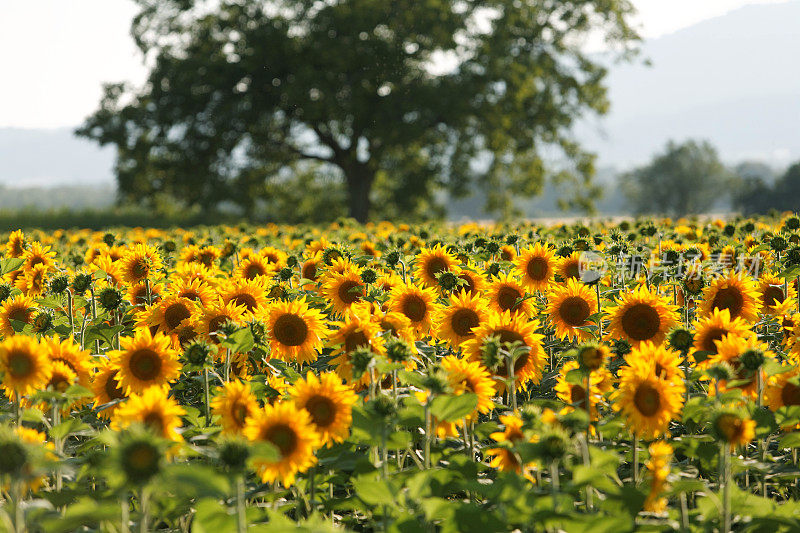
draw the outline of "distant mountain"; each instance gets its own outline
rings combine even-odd
[[[624,168],[646,161],[670,139],[681,141],[690,137],[708,139],[717,147],[723,159],[732,163],[747,159],[763,160],[780,167],[800,158],[800,72],[797,68],[797,53],[800,49],[800,1],[794,0],[786,3],[747,6],[644,43],[642,57],[651,60],[651,67],[638,63],[612,66],[608,80],[612,109],[609,115],[581,124],[577,131],[584,144],[600,155],[600,164]]]

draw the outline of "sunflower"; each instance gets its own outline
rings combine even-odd
[[[714,309],[709,316],[698,319],[694,324],[694,359],[699,364],[703,364],[709,356],[700,354],[696,352],[707,352],[707,354],[713,354],[717,353],[717,341],[721,340],[725,335],[732,334],[739,336],[746,335],[750,330],[746,322],[740,318],[731,319],[730,311],[726,309]]]
[[[474,295],[482,294],[485,289],[487,282],[484,276],[476,270],[476,269],[472,264],[468,263],[466,266],[459,267],[454,270],[459,279],[463,281],[462,289]]]
[[[718,440],[728,443],[732,452],[738,446],[744,446],[751,442],[755,437],[755,429],[756,423],[751,418],[736,410],[730,409],[723,409],[714,416],[711,427],[712,433],[716,436]]]
[[[414,277],[425,287],[434,288],[438,286],[437,274],[453,270],[458,264],[458,259],[440,244],[438,244],[431,248],[423,247],[415,259]]]
[[[99,257],[92,263],[97,268],[96,275],[98,271],[102,271],[101,275],[104,274],[104,279],[114,286],[121,288],[124,283],[122,271],[118,264],[112,261],[111,257],[106,255]]]
[[[264,313],[264,321],[271,351],[271,357],[300,364],[316,361],[318,352],[322,347],[328,332],[324,315],[318,310],[309,308],[305,297],[297,300],[289,301],[278,301],[268,307]]]
[[[550,316],[550,321],[555,327],[557,336],[562,339],[569,337],[574,337],[581,342],[592,338],[592,333],[578,328],[582,328],[595,323],[587,319],[597,312],[597,303],[591,289],[575,279],[568,279],[565,285],[553,285],[548,294],[548,303],[546,311]]]
[[[510,448],[500,447],[497,448],[491,448],[486,450],[487,456],[491,458],[490,466],[505,472],[514,472],[518,474],[522,474],[529,478],[531,477],[531,471],[534,467],[533,463],[525,464],[523,472],[523,467]],[[504,427],[504,431],[490,434],[490,438],[496,442],[513,444],[524,441],[525,437],[522,431],[522,419],[514,415],[501,415],[499,418]]]
[[[246,308],[245,315],[247,317],[252,316],[256,309],[267,304],[268,300],[267,289],[264,282],[261,278],[252,280],[244,279],[236,279],[232,278],[220,286],[219,293],[224,303],[232,303]]]
[[[177,379],[180,375],[181,364],[178,359],[178,352],[172,348],[169,337],[159,332],[152,336],[148,328],[142,328],[136,332],[135,336],[120,339],[121,349],[109,352],[109,357],[113,367],[119,371],[116,378],[123,390],[129,395],[142,392],[149,387],[156,386],[160,388]]]
[[[207,268],[212,268],[217,259],[221,256],[221,250],[214,246],[206,246],[200,247],[196,245],[185,246],[181,251],[180,258],[181,262],[190,263],[198,263]]]
[[[358,398],[351,387],[342,384],[341,379],[337,374],[329,372],[323,373],[318,377],[313,372],[309,371],[305,380],[299,379],[289,391],[290,396],[297,407],[308,412],[312,424],[319,435],[322,444],[331,445],[336,442],[342,442],[347,438],[352,420],[352,407]]]
[[[270,277],[275,274],[276,268],[276,263],[270,263],[266,258],[254,254],[242,259],[234,271],[234,276],[242,279],[253,280],[262,277]]]
[[[644,503],[643,508],[645,512],[657,513],[661,513],[665,512],[668,501],[662,495],[668,488],[666,481],[670,471],[670,463],[672,458],[673,450],[669,444],[663,441],[655,441],[648,448],[649,458],[645,466],[648,471],[650,479],[650,491]]]
[[[150,305],[157,305],[161,300],[161,286],[157,283],[142,283],[131,284],[126,291],[125,299],[134,306],[144,306],[148,305],[148,290],[149,292]]]
[[[232,380],[217,389],[217,393],[210,405],[212,412],[220,417],[224,434],[241,434],[246,424],[247,419],[255,413],[258,408],[258,403],[251,391],[250,385],[236,380]]]
[[[213,288],[216,284],[216,279],[215,277],[218,272],[215,268],[208,268],[199,263],[187,263],[179,262],[172,273],[171,280],[179,279],[188,282],[196,279],[206,283]]]
[[[267,387],[264,393],[263,401],[268,404],[273,404],[282,400],[287,393],[290,387],[283,376],[276,374],[267,378],[266,383]]]
[[[438,310],[440,306],[436,303],[436,293],[434,289],[428,288],[422,288],[415,284],[409,283],[396,287],[390,294],[388,304],[390,310],[401,313],[409,319],[414,330],[423,335],[428,333],[432,325],[432,320],[434,315]]]
[[[493,398],[496,392],[495,381],[492,377],[490,372],[478,362],[454,356],[446,356],[441,361],[441,365],[447,374],[448,381],[455,394],[460,394],[465,392],[475,394],[478,399],[476,409],[465,418],[476,421],[479,413],[485,414],[491,412],[494,408]]]
[[[2,372],[2,387],[8,396],[16,398],[30,394],[43,388],[49,380],[52,370],[52,365],[45,350],[41,349],[40,342],[30,336],[18,335],[7,338],[0,343],[0,372]]]
[[[772,411],[776,411],[783,407],[795,406],[800,405],[800,387],[796,384],[798,375],[800,377],[800,367],[784,364],[783,371],[770,377],[764,392],[764,397],[767,404]]]
[[[416,354],[416,333],[413,328],[410,320],[403,314],[397,311],[387,310],[381,309],[378,305],[371,302],[363,302],[353,306],[357,313],[372,315],[372,320],[380,326],[381,330],[390,336],[395,337],[407,343]]]
[[[729,334],[716,342],[718,352],[709,358],[708,365],[713,366],[723,363],[727,363],[733,371],[734,375],[733,379],[736,383],[734,387],[729,386],[727,380],[721,380],[716,384],[721,393],[731,388],[736,388],[742,391],[743,395],[754,400],[758,399],[758,377],[757,373],[761,373],[761,379],[765,381],[766,375],[761,365],[765,359],[774,359],[774,355],[769,349],[768,345],[758,341],[756,333],[748,332],[742,336]],[[754,359],[759,364],[750,366],[748,359]],[[715,391],[711,389],[708,395],[712,395]]]
[[[16,230],[10,234],[6,246],[6,255],[11,258],[17,258],[22,257],[27,246],[24,233],[20,230]]]
[[[755,322],[758,318],[761,302],[754,282],[742,273],[732,272],[726,276],[717,278],[711,281],[703,291],[703,300],[699,303],[698,316],[710,316],[714,309],[725,309],[729,311],[731,318],[741,318],[748,322]]]
[[[322,263],[322,254],[318,252],[306,258],[301,267],[300,274],[301,279],[305,279],[313,283],[304,284],[304,287],[311,287],[317,280]]]
[[[115,411],[112,416],[111,428],[117,430],[124,428],[136,423],[149,427],[160,437],[176,442],[181,442],[182,438],[176,429],[182,425],[180,417],[186,414],[184,408],[173,399],[168,397],[167,391],[160,387],[151,387],[138,394],[132,395],[121,405]]]
[[[581,252],[572,252],[569,256],[559,258],[557,261],[555,272],[561,279],[565,281],[571,278],[580,279],[581,273]]]
[[[77,377],[78,384],[87,388],[91,385],[91,374],[93,366],[91,360],[91,355],[89,351],[82,349],[80,345],[74,341],[72,337],[62,340],[54,336],[42,339],[42,346],[46,349],[48,357],[52,362],[60,362],[66,365]]]
[[[246,310],[245,306],[239,305],[232,301],[225,303],[219,300],[202,309],[197,321],[198,325],[198,332],[214,342],[218,342],[216,333],[222,325],[229,321],[239,323],[243,321]]]
[[[536,384],[540,382],[544,363],[544,352],[541,345],[542,335],[535,333],[539,326],[538,320],[529,320],[523,316],[518,314],[490,312],[486,320],[474,330],[475,337],[465,342],[462,346],[463,351],[470,360],[480,362],[484,343],[491,337],[498,336],[501,343],[512,343],[517,342],[530,349],[518,357],[514,363],[514,375],[517,382],[524,385],[528,382]],[[504,380],[508,377],[509,372],[504,361],[493,374],[501,380],[495,385],[501,392],[505,389]]]
[[[575,361],[568,361],[562,366],[554,389],[558,398],[568,405],[563,412],[570,412],[576,408],[586,410],[586,382],[585,378],[578,383],[572,383],[567,380],[567,375],[570,371],[579,369],[579,363]],[[611,375],[605,368],[591,372],[589,382],[590,392],[589,396],[590,412],[590,419],[594,421],[599,419],[597,406],[603,401],[603,390],[601,386],[611,382]]]
[[[109,361],[104,360],[98,365],[98,370],[92,378],[91,385],[91,389],[94,395],[94,409],[116,400],[125,399],[127,396],[116,379],[118,371]],[[98,415],[105,418],[110,418],[120,404],[116,404],[103,410],[97,411]]]
[[[499,253],[499,257],[500,261],[513,262],[517,256],[517,252],[515,247],[511,245],[504,245],[500,247]]]
[[[302,473],[316,463],[315,450],[320,444],[320,438],[314,428],[311,416],[308,412],[296,406],[291,402],[282,402],[259,409],[247,422],[244,432],[245,437],[252,441],[269,443],[277,448],[281,458],[274,461],[259,458],[254,463],[263,483],[280,481],[287,487],[293,485],[297,473]]]
[[[258,256],[262,257],[276,272],[285,266],[288,257],[286,253],[279,249],[274,247],[265,247],[258,252]]]
[[[634,344],[646,341],[651,341],[657,345],[664,341],[666,334],[678,321],[678,316],[675,306],[668,303],[653,290],[643,285],[630,292],[625,293],[623,297],[615,299],[617,305],[605,311],[610,321],[609,333],[612,338],[624,339]]]
[[[54,267],[56,253],[52,251],[50,246],[43,246],[39,241],[34,241],[29,248],[25,250],[22,256],[24,261],[22,265],[22,271],[26,273],[30,272],[36,265],[42,265],[45,271],[48,271]]]
[[[490,282],[486,290],[486,296],[489,302],[490,308],[497,312],[509,311],[515,314],[519,313],[527,316],[531,315],[534,310],[531,299],[526,297],[525,289],[515,276],[511,274],[501,272],[497,277]]]
[[[15,334],[14,324],[23,325],[31,324],[35,311],[35,304],[34,300],[24,295],[19,295],[8,299],[0,305],[0,330],[6,338]]]
[[[764,313],[778,317],[791,313],[796,306],[797,296],[797,291],[792,284],[786,284],[787,289],[785,292],[783,281],[772,274],[766,273],[759,280],[758,289],[760,296],[761,307]]]
[[[196,306],[195,302],[187,298],[178,296],[168,296],[148,310],[149,314],[147,321],[148,326],[156,326],[158,330],[169,335],[186,321],[190,322],[195,310]]]
[[[653,439],[666,433],[670,421],[679,415],[683,405],[684,383],[678,380],[666,380],[656,376],[655,362],[644,359],[632,360],[632,365],[620,369],[620,387],[612,396],[612,407],[623,414],[630,429],[645,438]]]
[[[555,266],[554,251],[550,246],[540,243],[536,244],[521,251],[514,261],[516,271],[520,278],[523,285],[531,291],[546,291],[554,276],[555,272]]]
[[[169,285],[169,292],[177,297],[189,299],[201,306],[206,306],[211,304],[216,298],[214,290],[210,284],[198,278],[188,280],[176,279]]]
[[[14,283],[15,287],[21,292],[29,297],[34,298],[41,296],[47,290],[48,282],[48,267],[40,263],[35,265],[29,270],[23,272],[23,274],[17,277]]]
[[[353,304],[361,300],[365,295],[365,287],[358,273],[351,271],[347,271],[343,274],[329,273],[325,274],[325,281],[322,288],[322,293],[332,305],[334,311],[340,315],[345,315]]]
[[[161,276],[160,269],[164,266],[156,248],[143,244],[137,244],[126,252],[124,256],[120,261],[120,267],[122,271],[123,278],[127,283],[132,284],[160,278]]]
[[[657,378],[669,381],[674,380],[682,381],[684,378],[683,373],[680,367],[681,358],[678,352],[674,351],[663,345],[656,345],[648,340],[636,346],[632,347],[631,352],[625,356],[625,360],[628,365],[634,365],[636,361],[643,361],[647,363],[652,363],[654,374]]]
[[[487,303],[482,298],[463,289],[458,295],[450,295],[448,306],[440,309],[432,320],[436,325],[435,330],[437,338],[448,342],[455,351],[460,345],[474,336],[473,329],[480,325],[488,315]]]
[[[353,383],[353,370],[350,356],[358,347],[367,347],[374,353],[381,355],[385,353],[384,342],[380,325],[375,322],[370,315],[358,308],[355,312],[350,312],[344,322],[336,322],[331,325],[337,329],[328,337],[328,345],[335,348],[332,354],[334,357],[329,364],[333,365],[337,374],[348,383]],[[369,382],[369,375],[365,373],[357,383],[362,386]]]

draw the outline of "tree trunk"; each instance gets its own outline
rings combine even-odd
[[[346,175],[348,191],[349,215],[360,223],[365,223],[368,219],[371,206],[370,197],[371,188],[376,174],[366,164],[360,163],[356,163],[346,170]]]

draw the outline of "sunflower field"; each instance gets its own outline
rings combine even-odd
[[[495,531],[800,531],[798,448],[800,444],[800,218],[787,214],[779,218],[689,221],[649,220],[542,225],[428,225],[335,223],[327,227],[238,225],[166,230],[15,232],[4,235],[0,263],[0,489],[0,532],[189,531],[199,532],[292,531],[490,532]]]

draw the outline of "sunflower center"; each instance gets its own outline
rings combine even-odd
[[[499,335],[500,344],[520,342],[522,346],[526,345],[522,336],[518,332],[504,329],[495,330],[494,334]],[[523,368],[526,366],[529,358],[530,352],[526,351],[519,356],[514,363],[514,368],[515,376]],[[498,376],[508,376],[508,368],[504,358],[503,364],[498,368],[497,373]]]
[[[117,372],[115,369],[108,377],[104,385],[104,389],[110,401],[126,397],[123,392],[116,379]]]
[[[347,334],[345,338],[344,347],[345,345],[345,352],[349,353],[353,351],[357,348],[361,346],[366,346],[370,343],[366,336],[362,331],[358,330]]]
[[[313,422],[316,426],[324,428],[332,424],[335,420],[337,409],[333,401],[328,397],[320,395],[314,395],[306,403],[305,408],[310,414]]]
[[[580,270],[578,261],[572,260],[565,265],[564,272],[566,278],[576,278],[576,279],[580,277]]]
[[[559,308],[559,314],[562,320],[569,325],[575,327],[584,325],[585,321],[590,315],[590,306],[581,296],[572,296],[565,299]]]
[[[9,374],[15,378],[23,378],[29,376],[34,370],[34,364],[30,353],[20,351],[13,351],[9,354],[7,366]]]
[[[310,262],[303,265],[301,274],[303,278],[311,280],[316,280],[317,268],[315,263],[310,263]]]
[[[763,295],[763,303],[767,306],[771,306],[782,303],[786,299],[782,287],[771,285],[764,290]]]
[[[196,292],[190,289],[186,289],[186,290],[178,294],[178,296],[184,298],[189,299],[195,301],[201,301],[201,299],[200,295]]]
[[[522,294],[516,288],[505,285],[498,290],[497,298],[497,302],[500,308],[504,311],[511,310],[515,307],[517,300],[521,298]]]
[[[348,305],[353,303],[361,297],[363,290],[358,282],[351,280],[346,280],[341,283],[337,292],[339,297],[344,303]]]
[[[209,332],[212,337],[215,337],[215,333],[226,321],[230,319],[230,317],[226,315],[220,315],[215,317],[209,321]]]
[[[447,262],[441,257],[433,257],[428,260],[426,266],[426,272],[429,277],[435,281],[437,273],[447,270],[448,268]]]
[[[634,396],[634,404],[638,411],[645,416],[650,417],[657,413],[661,405],[661,400],[659,392],[655,387],[647,383],[642,383],[638,387]]]
[[[479,315],[473,310],[464,308],[456,311],[451,318],[451,325],[454,332],[461,337],[471,336],[473,328],[479,325]]]
[[[661,321],[658,313],[652,306],[642,303],[634,305],[624,312],[621,320],[623,329],[626,335],[636,341],[643,341],[651,339],[658,333]]]
[[[245,277],[248,279],[253,279],[266,273],[265,269],[259,264],[255,263],[250,263],[247,267],[245,271]]]
[[[138,379],[144,381],[149,381],[155,379],[160,373],[162,364],[158,353],[148,348],[136,350],[130,358],[129,367],[133,375]]]
[[[47,387],[52,387],[55,391],[63,393],[68,389],[70,385],[70,381],[68,377],[62,374],[54,374],[49,381]]]
[[[547,260],[540,257],[534,257],[527,263],[526,270],[529,277],[535,281],[541,281],[546,279],[549,267]]]
[[[232,408],[231,411],[232,418],[239,427],[244,427],[246,418],[249,413],[247,406],[243,403],[237,401]]]
[[[462,290],[466,290],[468,292],[472,294],[476,292],[474,280],[468,275],[463,273],[458,275],[458,278],[464,281],[466,285],[462,286]]]
[[[27,308],[23,307],[21,308],[16,308],[9,311],[8,316],[8,320],[14,320],[28,323],[27,322],[30,320],[31,314]]]
[[[719,328],[715,328],[710,330],[706,335],[701,345],[704,351],[710,352],[716,354],[717,352],[717,346],[715,341],[720,340],[729,332],[724,329]]]
[[[163,434],[164,430],[163,417],[157,412],[150,412],[145,415],[143,422],[144,424],[152,429],[159,434]]]
[[[726,413],[719,416],[716,422],[716,426],[719,432],[723,434],[729,442],[736,442],[743,432],[743,424],[741,418],[733,414]]]
[[[283,314],[275,322],[273,333],[278,342],[286,346],[298,346],[304,343],[308,335],[308,327],[302,318],[294,314]]]
[[[402,307],[404,316],[405,315],[413,322],[417,322],[421,321],[425,318],[427,310],[426,302],[420,297],[414,294],[410,294],[405,297]]]
[[[289,426],[285,424],[276,424],[268,429],[265,435],[265,439],[277,447],[280,451],[282,456],[285,457],[291,454],[297,446],[297,436],[294,430]]]
[[[191,317],[191,311],[182,303],[174,303],[166,308],[164,315],[165,322],[169,330],[172,330],[178,327],[183,320]]]
[[[742,311],[744,300],[742,293],[737,287],[728,287],[718,290],[712,302],[712,308],[724,309],[728,309],[732,318],[738,317]]]
[[[244,305],[248,311],[253,311],[257,307],[258,303],[256,299],[253,295],[246,293],[239,293],[230,299],[238,306]]]
[[[781,391],[781,400],[785,406],[793,406],[800,405],[800,387],[797,386],[789,382],[787,382]]]
[[[136,278],[143,278],[148,274],[149,270],[149,263],[146,258],[137,258],[133,263],[131,269],[132,274]]]
[[[572,385],[570,393],[570,403],[579,408],[586,409],[586,391],[582,386],[578,385]]]

